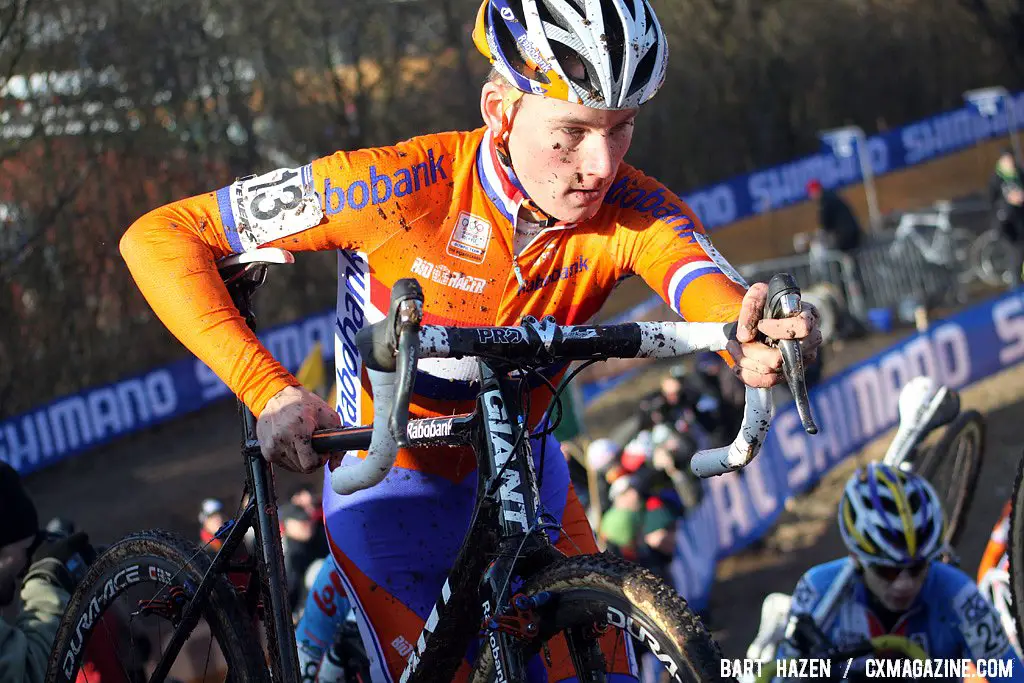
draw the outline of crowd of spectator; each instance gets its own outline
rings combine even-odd
[[[659,389],[639,402],[632,432],[624,439],[599,438],[591,442],[586,449],[586,463],[596,476],[596,484],[573,477],[577,492],[594,515],[592,522],[602,545],[607,551],[639,563],[670,583],[669,566],[675,553],[676,526],[701,503],[703,492],[702,484],[690,470],[690,460],[698,450],[727,444],[737,434],[742,417],[745,388],[717,354],[707,353],[697,357],[693,363],[674,366],[661,381]]]

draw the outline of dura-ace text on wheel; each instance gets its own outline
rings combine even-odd
[[[537,626],[534,636],[516,641],[525,659],[540,657],[547,666],[574,670],[579,681],[607,681],[607,675],[628,666],[633,655],[641,668],[654,668],[661,680],[683,683],[720,680],[721,651],[708,632],[683,599],[648,571],[611,555],[602,554],[570,557],[551,565],[528,581],[520,592],[540,604],[532,609]],[[471,683],[487,683],[503,679],[495,669],[491,648],[484,643],[474,669]],[[618,643],[618,649],[606,646],[608,641]],[[606,639],[604,649],[597,645],[602,638]]]
[[[96,665],[111,667],[120,681],[147,681],[161,648],[211,563],[207,555],[195,545],[166,532],[146,532],[129,536],[112,546],[97,559],[73,595],[59,627],[46,677],[46,683],[75,683],[81,671],[84,680],[102,676]],[[267,681],[260,644],[231,585],[220,576],[201,607],[201,619],[184,651],[188,652],[187,675],[194,680],[251,683]]]

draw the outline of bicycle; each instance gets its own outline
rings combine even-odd
[[[1024,541],[1021,537],[1024,532],[1024,456],[1019,462],[1011,496],[1011,508],[1008,544],[1010,585],[1013,610],[1019,640],[1024,634],[1022,627],[1024,620],[1022,608],[1024,597]]]
[[[970,230],[954,227],[950,219],[953,204],[948,201],[936,201],[931,210],[911,211],[902,214],[895,230],[893,243],[890,247],[894,255],[900,255],[904,249],[912,248],[918,251],[928,263],[948,269],[956,274],[961,284],[966,284],[977,277],[969,258],[975,237]]]
[[[539,507],[539,490],[519,390],[528,375],[558,359],[587,361],[556,387],[544,424],[552,423],[560,392],[584,366],[611,357],[674,357],[703,350],[722,351],[735,330],[735,323],[633,323],[599,326],[560,326],[551,318],[524,317],[521,326],[464,328],[421,325],[423,296],[416,280],[399,280],[393,287],[387,318],[360,331],[356,339],[372,388],[375,414],[372,425],[314,432],[313,447],[322,454],[367,450],[366,457],[331,466],[331,487],[342,495],[380,483],[390,470],[400,447],[453,445],[472,446],[478,461],[477,497],[471,523],[454,564],[401,677],[401,681],[450,681],[473,643],[482,638],[471,681],[524,681],[528,661],[538,654],[551,666],[553,638],[565,639],[556,652],[584,681],[606,681],[605,666],[624,666],[634,649],[653,653],[673,681],[719,680],[720,649],[684,600],[645,569],[606,554],[566,556],[554,548],[548,534],[562,527]],[[86,637],[91,636],[97,611],[147,579],[158,588],[152,597],[136,601],[133,614],[150,613],[173,623],[173,633],[148,680],[162,682],[201,615],[207,620],[232,681],[297,681],[296,649],[283,582],[283,567],[272,471],[261,455],[252,413],[241,403],[248,501],[238,520],[227,523],[223,546],[211,562],[195,545],[163,532],[137,533],[114,545],[89,570],[62,619],[46,680],[50,683],[74,681]],[[477,356],[481,388],[472,414],[409,420],[409,404],[417,358]],[[748,389],[742,429],[731,446],[697,453],[691,468],[704,477],[742,468],[756,456],[770,424],[772,409],[769,391]],[[252,327],[251,295],[265,279],[268,264],[291,262],[291,257],[260,250],[229,259],[221,268],[237,306]],[[787,372],[808,430],[816,431],[807,401],[798,341],[781,341]],[[776,317],[800,312],[799,291],[791,279],[776,277],[770,285],[768,310]],[[259,539],[254,557],[241,564],[230,560],[253,522]],[[255,622],[263,620],[270,652],[261,652]],[[230,571],[246,575],[245,588],[233,588],[224,575]],[[607,660],[600,644],[611,645],[611,661]]]
[[[912,470],[929,480],[943,501],[946,518],[946,544],[951,548],[956,545],[964,529],[984,459],[986,424],[983,416],[976,410],[961,411],[960,397],[956,391],[938,383],[928,377],[920,376],[907,383],[901,391],[898,404],[899,426],[882,462],[908,471]],[[937,442],[929,448],[922,445],[928,435],[942,427],[946,427]]]

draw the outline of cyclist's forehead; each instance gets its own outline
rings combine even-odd
[[[638,109],[604,110],[586,106],[581,104],[534,95],[529,95],[523,98],[520,111],[517,115],[517,119],[521,119],[529,126],[540,125],[547,129],[564,127],[611,128],[635,118]]]

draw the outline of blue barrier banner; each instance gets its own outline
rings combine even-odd
[[[24,475],[136,431],[176,418],[231,396],[227,386],[201,361],[191,357],[120,381],[63,397],[48,404],[0,423],[0,460],[6,461]],[[335,312],[331,310],[293,323],[277,326],[260,333],[259,337],[275,357],[292,372],[296,371],[315,343],[322,341],[325,357],[333,358]]]
[[[822,382],[809,392],[820,431],[815,437],[805,434],[793,403],[778,409],[760,455],[744,471],[704,480],[705,494],[699,509],[684,520],[677,532],[677,554],[672,569],[677,588],[698,611],[707,607],[717,559],[738,552],[768,533],[784,508],[786,499],[809,490],[833,467],[897,425],[899,392],[910,379],[924,374],[958,391],[1024,360],[1024,289],[1020,289],[963,311]]]
[[[808,200],[806,185],[812,179],[818,179],[825,189],[840,188],[862,182],[859,160],[855,154],[844,156],[826,144],[825,151],[724,181],[687,194],[684,199],[695,211],[709,231],[749,217]],[[875,177],[960,151],[985,140],[1006,135],[1009,130],[1007,107],[1003,106],[983,114],[975,107],[965,103],[963,107],[888,131],[867,137],[868,152]],[[1024,93],[1013,94],[1015,111],[1024,111]]]

